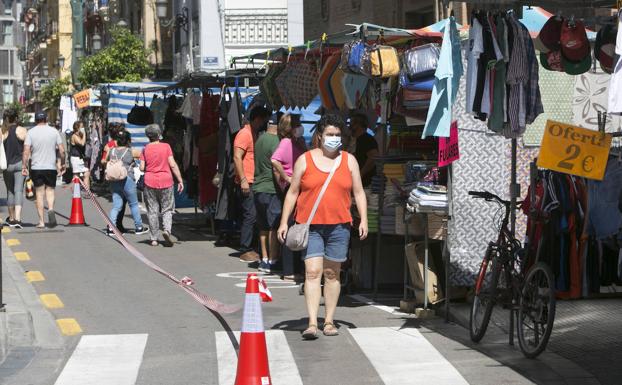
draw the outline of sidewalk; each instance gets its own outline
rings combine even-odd
[[[549,366],[565,383],[590,384],[619,384],[622,377],[622,331],[621,325],[622,299],[585,299],[587,300],[557,301],[554,327],[546,351],[535,360],[521,360],[521,353],[516,339],[514,347],[509,346],[509,311],[495,307],[487,333],[477,348],[520,371],[522,365],[529,367],[541,364]],[[468,340],[470,304],[457,303],[452,305],[451,314],[453,319],[465,328],[464,335]],[[508,357],[509,362],[505,362],[497,356],[509,352],[514,350],[516,358]],[[545,378],[530,378],[537,382],[558,381],[551,375],[549,379]]]
[[[39,298],[31,284],[27,282],[23,269],[6,243],[7,238],[11,234],[2,234],[2,286],[3,301],[6,305],[5,312],[0,312],[0,383],[10,384],[13,376],[19,373],[20,380],[28,380],[27,384],[48,384],[54,379],[62,361],[64,346],[64,341],[51,314],[40,303]]]

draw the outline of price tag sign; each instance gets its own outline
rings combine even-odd
[[[439,140],[438,163],[438,167],[443,167],[447,166],[460,158],[459,144],[458,137],[458,129],[457,122],[453,122],[450,127],[450,137],[440,137]]]
[[[79,109],[85,108],[89,106],[91,97],[89,88],[85,90],[81,91],[73,95],[76,106]]]
[[[612,139],[611,135],[559,122],[548,120],[546,126],[537,163],[538,167],[552,170],[596,180],[602,180],[604,176]]]

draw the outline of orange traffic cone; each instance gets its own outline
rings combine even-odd
[[[261,305],[262,298],[260,288],[260,281],[258,276],[253,273],[249,273],[247,279],[246,291],[242,326],[237,371],[235,385],[272,385],[269,369],[267,350]]]
[[[74,177],[73,181],[74,185],[73,191],[72,206],[71,214],[69,222],[69,226],[82,225],[86,225],[84,216],[81,196],[80,181],[78,177]]]

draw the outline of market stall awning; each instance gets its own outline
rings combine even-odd
[[[555,16],[555,15],[540,7],[523,6],[523,12],[522,17],[520,20],[529,31],[532,38],[536,38],[542,28],[548,19]],[[424,28],[414,30],[410,31],[420,36],[435,37],[442,37],[442,29],[446,23],[443,20]],[[591,41],[595,39],[596,35],[595,31],[587,30],[588,37]],[[465,32],[469,30],[469,26],[464,26],[458,25],[458,29]]]

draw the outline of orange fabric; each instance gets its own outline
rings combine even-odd
[[[325,193],[321,201],[311,224],[321,224],[330,225],[348,223],[352,223],[351,209],[352,178],[348,163],[348,154],[342,151],[342,161],[331,180]],[[310,151],[305,153],[306,169],[301,179],[300,193],[297,202],[296,223],[306,223],[309,217],[316,200],[329,174],[318,169],[315,164]]]
[[[255,163],[254,158],[254,136],[250,125],[246,125],[238,132],[234,140],[234,148],[239,148],[245,151],[245,154],[243,158],[243,164],[244,174],[249,184],[254,182]],[[236,177],[236,182],[239,183],[239,178]]]

